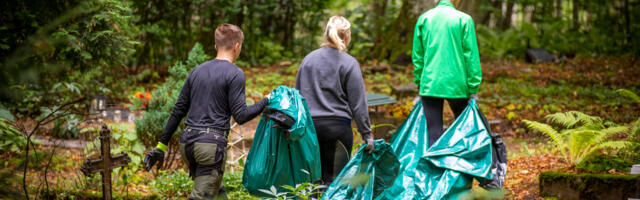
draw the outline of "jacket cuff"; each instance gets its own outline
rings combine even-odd
[[[164,144],[160,142],[159,141],[156,147],[157,148],[163,151],[164,152],[166,152],[167,146]]]
[[[479,89],[478,87],[471,87],[473,88],[469,88],[469,94],[477,94]]]
[[[362,139],[366,141],[368,139],[373,139],[373,137],[371,133],[370,132],[368,133],[361,133],[361,135]]]

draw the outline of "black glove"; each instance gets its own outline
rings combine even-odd
[[[366,133],[368,134],[361,134],[363,140],[367,146],[365,148],[369,153],[373,153],[372,152],[374,148],[374,141],[371,133]]]
[[[150,171],[155,164],[158,163],[158,168],[162,165],[164,158],[164,151],[158,148],[155,148],[147,154],[143,162],[144,162],[145,168],[148,171]]]

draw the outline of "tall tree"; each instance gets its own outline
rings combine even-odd
[[[561,18],[562,16],[562,0],[556,0],[556,7],[555,5],[556,10],[555,15],[557,18]]]
[[[514,0],[509,0],[507,1],[506,2],[506,9],[505,14],[502,18],[501,26],[500,26],[503,30],[509,28],[511,25],[513,15],[514,7]]]
[[[418,18],[421,14],[434,7],[435,5],[433,0],[402,0],[402,4],[399,16],[392,22],[391,27],[384,32],[384,39],[381,41],[377,41],[373,48],[372,58],[394,61],[394,62],[398,60],[399,56],[406,58],[410,55],[414,28]],[[399,64],[404,64],[411,61],[408,59],[399,59],[403,61]]]
[[[573,0],[573,28],[576,30],[580,29],[579,28],[579,0]]]

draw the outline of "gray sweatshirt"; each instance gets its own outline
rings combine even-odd
[[[312,118],[343,118],[354,120],[360,133],[364,135],[371,133],[369,115],[365,95],[365,89],[361,71],[357,60],[345,52],[339,52],[336,48],[325,47],[316,50],[307,55],[300,65],[297,76],[296,83],[296,88],[307,101]]]

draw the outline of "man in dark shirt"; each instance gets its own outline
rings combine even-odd
[[[222,179],[223,175],[228,133],[230,128],[230,119],[232,115],[237,123],[242,124],[258,116],[268,103],[266,98],[251,106],[247,106],[245,102],[245,77],[243,71],[233,63],[240,53],[244,37],[241,29],[235,25],[223,24],[216,28],[215,35],[215,47],[217,51],[216,59],[205,62],[194,69],[187,78],[157,146],[145,157],[144,162],[146,170],[150,170],[156,163],[162,163],[168,143],[183,117],[188,116],[185,122],[186,128],[180,137],[180,152],[184,161],[189,168],[190,175],[195,181],[194,187],[189,199],[202,199],[226,195],[222,185]]]

